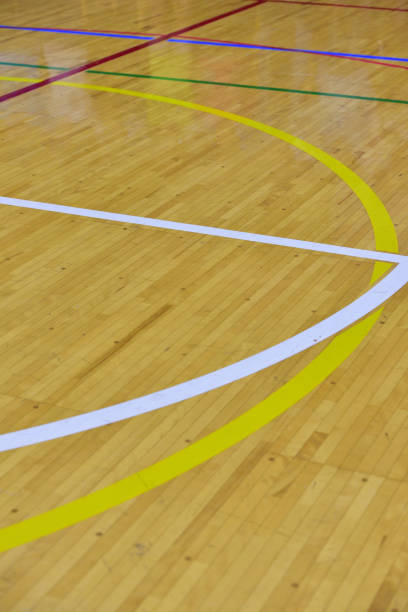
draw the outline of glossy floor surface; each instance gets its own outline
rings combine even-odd
[[[69,3],[4,0],[0,5],[0,329],[0,610],[16,612],[404,612],[408,611],[408,217],[408,4],[407,0],[353,0],[341,2],[206,0],[73,0]]]

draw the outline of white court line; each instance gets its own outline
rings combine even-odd
[[[141,219],[147,225],[224,237],[230,237],[256,242],[303,248],[308,244],[312,250],[361,257],[378,260],[378,255],[384,255],[383,261],[399,262],[395,268],[364,294],[342,309],[313,326],[274,346],[228,366],[185,382],[144,396],[87,413],[46,424],[0,435],[0,451],[9,450],[67,436],[113,423],[177,403],[231,383],[267,368],[301,352],[317,344],[341,331],[381,305],[408,282],[408,258],[391,255],[293,240],[270,238],[274,241],[269,242],[269,237],[196,226],[115,214],[111,213],[17,200],[0,197],[0,203],[17,206],[112,220],[121,222],[142,224],[135,219]],[[325,250],[315,248],[323,246]],[[254,241],[249,236],[255,236]]]
[[[82,208],[37,202],[0,196],[0,204],[32,209],[92,218],[165,229],[218,237],[227,238],[257,243],[268,244],[332,254],[396,263],[401,263],[406,260],[408,261],[408,257],[398,254],[345,247],[273,236],[238,231],[199,225],[188,224],[163,220]]]

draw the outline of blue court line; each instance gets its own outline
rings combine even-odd
[[[305,53],[331,56],[338,57],[348,57],[372,59],[389,60],[408,62],[408,58],[395,57],[389,56],[382,56],[336,52],[323,51],[315,50],[299,49],[260,45],[241,43],[232,43],[213,41],[206,41],[186,39],[169,39],[168,42],[181,43],[216,46],[235,47],[254,49]]]
[[[70,30],[54,28],[25,27],[18,26],[14,26],[0,25],[0,29],[18,30],[29,31],[44,32],[59,33],[80,35],[91,36],[103,37],[122,38],[130,39],[147,40],[152,40],[156,37],[152,36],[130,35],[125,34],[107,33],[92,32],[77,30]]]
[[[324,51],[305,49],[286,48],[282,47],[230,42],[211,41],[174,38],[168,40],[168,42],[175,43],[240,48],[260,50],[268,50],[286,52],[292,52],[312,54],[336,57],[343,57],[358,58],[378,60],[387,60],[403,62],[408,62],[408,58],[389,56],[383,56]],[[104,33],[75,30],[70,30],[54,28],[43,28],[14,26],[0,25],[0,29],[20,30],[29,31],[58,33],[82,35],[87,36],[122,38],[144,40],[153,40],[155,36],[148,36],[108,33]]]

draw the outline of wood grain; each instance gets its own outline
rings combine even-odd
[[[407,612],[408,606],[407,504],[408,443],[408,316],[406,287],[388,302],[378,324],[359,348],[318,388],[264,428],[218,456],[166,484],[93,518],[0,555],[0,609],[9,612],[199,612]],[[368,289],[373,264],[369,261],[1,206],[0,375],[1,433],[65,418],[131,399],[206,373],[252,355],[304,329],[342,308]],[[1,195],[368,249],[376,248],[371,224],[358,198],[330,170],[297,149],[255,130],[195,111],[108,93],[50,85],[0,105]],[[270,395],[320,354],[321,347],[314,348],[257,374],[183,403],[81,434],[4,453],[0,465],[0,528],[24,520],[114,483],[210,434]],[[71,78],[75,82],[136,90],[186,100],[236,113],[292,133],[331,154],[360,175],[382,199],[396,227],[401,253],[408,255],[406,144],[406,107],[379,102],[85,73]],[[408,88],[403,71],[333,57],[164,42],[110,63],[109,71],[408,100]],[[268,3],[197,30],[195,36],[288,47],[407,57],[407,13]],[[5,0],[0,7],[0,23],[22,26],[166,33],[243,5],[238,1],[104,2],[92,0],[46,3]],[[131,45],[124,39],[0,29],[2,62],[59,67],[75,67]],[[0,76],[42,79],[57,73],[39,67],[0,65]],[[20,84],[0,80],[0,93],[11,91]],[[382,0],[383,6],[408,8],[404,3]]]

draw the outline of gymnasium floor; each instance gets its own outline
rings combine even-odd
[[[62,1],[4,0],[0,5],[0,137],[1,141],[0,374],[0,612],[408,612],[408,143],[408,1],[205,0],[82,0]]]

